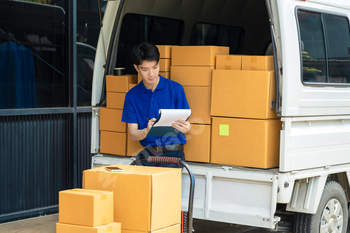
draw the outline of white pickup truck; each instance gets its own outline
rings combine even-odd
[[[201,44],[230,46],[230,53],[260,55],[274,55],[276,88],[276,100],[270,104],[282,121],[279,144],[279,167],[271,169],[263,169],[212,164],[188,162],[196,177],[194,208],[194,218],[260,227],[279,231],[279,226],[289,223],[294,232],[338,232],[345,233],[348,225],[348,215],[350,168],[350,33],[349,25],[350,3],[346,0],[165,0],[117,0],[108,2],[105,12],[95,59],[92,100],[93,111],[92,126],[92,167],[114,164],[130,164],[133,158],[127,157],[101,154],[99,150],[99,108],[103,106],[106,98],[105,83],[105,74],[113,74],[113,67],[131,67],[130,52],[134,45],[147,40],[160,44],[196,45],[192,35],[200,33],[203,38]],[[187,209],[189,181],[188,177],[184,171],[183,182],[183,209]],[[215,33],[215,29],[228,28],[225,33]]]

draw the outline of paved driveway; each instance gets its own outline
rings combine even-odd
[[[13,233],[56,233],[56,222],[58,222],[58,214],[54,214],[52,215],[46,216],[24,220],[12,222],[10,223],[0,224],[0,232]],[[231,224],[199,220],[195,219],[193,223],[196,233],[271,233],[271,231],[264,229],[242,226]],[[350,233],[350,227],[349,225],[347,233]]]

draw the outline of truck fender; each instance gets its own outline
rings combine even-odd
[[[322,176],[314,177],[304,179],[296,180],[294,185],[293,192],[291,199],[286,208],[287,211],[303,213],[314,214],[316,213],[323,191],[327,178],[327,174]]]

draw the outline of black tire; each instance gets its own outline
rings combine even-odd
[[[293,233],[320,233],[333,232],[346,233],[347,229],[348,221],[348,205],[346,197],[343,189],[340,184],[332,180],[328,180],[325,185],[319,205],[316,214],[311,214],[295,213],[294,218]],[[322,218],[327,216],[327,213],[332,213],[328,221]],[[338,210],[340,214],[334,213],[334,208],[337,213]],[[334,205],[333,210],[329,207]],[[332,231],[336,229],[340,229],[337,231]],[[328,228],[332,230],[327,232]]]

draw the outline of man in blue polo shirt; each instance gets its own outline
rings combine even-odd
[[[154,44],[148,43],[143,43],[134,47],[132,51],[132,59],[135,68],[141,76],[143,81],[130,90],[126,95],[123,110],[122,121],[127,123],[130,136],[133,141],[140,141],[141,145],[146,148],[136,156],[140,158],[151,156],[160,156],[181,158],[181,160],[185,160],[185,156],[183,150],[183,146],[186,142],[185,134],[191,129],[191,125],[188,121],[180,120],[176,121],[172,126],[181,132],[176,135],[169,135],[162,137],[145,137],[154,123],[159,113],[159,109],[189,109],[189,107],[183,87],[178,83],[167,79],[159,75],[159,59],[160,57],[158,48]],[[143,162],[144,165],[155,166],[182,167],[171,164],[158,164]]]

